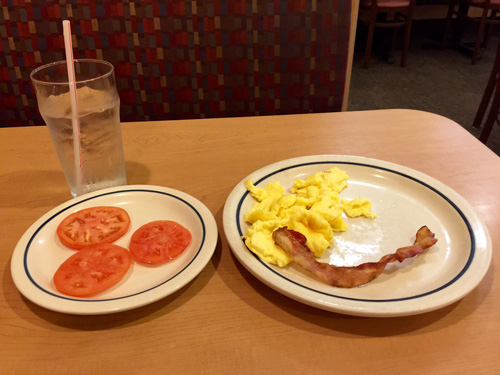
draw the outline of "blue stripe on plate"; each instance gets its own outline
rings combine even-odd
[[[203,247],[205,241],[206,231],[205,224],[199,212],[188,202],[177,196],[164,192],[145,189],[130,189],[126,190],[122,190],[101,194],[78,202],[69,206],[54,214],[41,225],[34,233],[28,242],[26,248],[24,255],[24,268],[27,276],[32,283],[34,285],[43,292],[55,297],[66,300],[82,302],[100,302],[118,300],[128,298],[148,292],[165,284],[172,280],[186,270],[197,257]],[[31,244],[38,233],[50,222],[57,216],[71,208],[85,202],[105,196],[120,193],[127,193],[130,192],[144,192],[165,195],[178,200],[190,207],[196,214],[200,220],[202,227],[202,238],[200,246],[192,260],[180,271],[169,279],[153,287],[140,292],[120,297],[107,299],[77,299],[59,295],[51,292],[45,289],[37,283],[35,281],[31,275],[27,263],[27,259]]]
[[[470,237],[471,245],[470,253],[467,262],[461,271],[452,279],[439,287],[428,292],[403,298],[389,299],[377,299],[379,300],[352,298],[323,292],[298,283],[284,276],[269,266],[266,262],[262,261],[259,257],[249,250],[254,257],[266,268],[275,274],[293,284],[316,293],[327,296],[347,300],[365,302],[397,302],[421,298],[438,292],[446,288],[454,283],[461,278],[470,266],[475,255],[475,246],[476,240],[471,226],[465,215],[455,203],[440,191],[426,183],[416,178],[401,172],[378,166],[363,163],[340,161],[317,161],[313,162],[303,163],[282,168],[266,175],[255,182],[255,185],[272,176],[287,170],[310,165],[330,164],[336,164],[353,165],[382,170],[388,172],[398,175],[416,182],[432,191],[444,199],[459,214],[467,228]],[[245,198],[250,194],[247,190],[240,200],[236,212],[236,221],[239,234],[243,237],[243,234],[240,223],[241,211],[241,207]]]

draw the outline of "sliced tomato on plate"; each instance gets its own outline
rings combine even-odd
[[[162,263],[175,258],[185,251],[188,246],[191,242],[192,237],[190,231],[180,224],[174,221],[163,220],[165,221],[154,221],[140,227],[132,236],[129,249],[134,259],[142,263],[155,264]]]
[[[118,283],[125,275],[129,269],[133,260],[129,252],[124,248],[120,246],[112,244],[97,244],[86,248],[74,254],[62,263],[54,275],[53,279],[55,287],[62,293],[76,297],[85,297],[93,295],[103,291]]]
[[[127,231],[130,225],[130,218],[127,212],[123,209],[116,207],[99,206],[88,208],[75,212],[64,219],[59,225],[57,229],[57,234],[61,241],[68,247],[79,250],[91,245],[103,243],[112,243],[124,235]]]

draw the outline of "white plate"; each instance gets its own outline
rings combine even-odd
[[[472,290],[483,278],[490,264],[492,251],[491,242],[487,229],[468,202],[447,186],[424,174],[402,166],[378,160],[349,156],[323,155],[291,159],[276,163],[254,172],[239,183],[230,194],[225,205],[223,217],[224,230],[232,251],[241,263],[255,276],[269,286],[281,293],[303,303],[330,311],[352,315],[381,317],[413,315],[438,309],[459,300]],[[296,179],[302,179],[316,172],[327,170],[334,166],[346,171],[350,177],[349,186],[341,194],[341,198],[352,199],[356,197],[368,198],[372,203],[372,210],[379,216],[374,220],[365,218],[345,219],[349,226],[348,232],[334,234],[334,242],[320,260],[340,266],[352,266],[369,261],[378,261],[381,256],[413,243],[417,229],[426,224],[436,235],[438,242],[424,254],[399,264],[392,264],[375,280],[363,286],[350,289],[337,288],[324,284],[294,264],[281,268],[265,263],[247,249],[241,237],[249,226],[243,219],[244,215],[256,201],[245,189],[244,181],[251,178],[258,187],[265,187],[269,182],[278,181],[288,190]]]
[[[196,199],[180,191],[162,187],[145,185],[128,185],[94,192],[71,200],[55,208],[43,216],[32,225],[21,238],[14,251],[11,261],[12,274],[15,285],[24,296],[33,302],[48,309],[60,312],[81,315],[104,314],[128,310],[149,304],[174,293],[197,276],[207,264],[214,252],[217,240],[217,228],[215,220],[209,209]],[[185,226],[192,233],[192,242],[183,254],[171,261],[157,266],[148,266],[134,262],[126,276],[115,286],[93,297],[85,298],[73,298],[59,293],[53,284],[52,277],[61,263],[75,252],[62,244],[56,234],[56,229],[62,219],[74,212],[92,206],[116,206],[125,209],[131,218],[131,224],[128,232],[114,243],[127,249],[133,232],[146,223],[156,220],[174,220]]]

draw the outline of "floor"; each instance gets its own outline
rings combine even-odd
[[[380,53],[373,52],[369,69],[362,68],[364,49],[364,36],[367,30],[358,25],[348,106],[348,110],[362,110],[396,108],[418,109],[442,115],[455,121],[477,137],[481,130],[471,127],[492,68],[494,57],[500,36],[500,30],[493,30],[488,48],[482,51],[482,58],[475,65],[471,65],[469,56],[454,48],[442,50],[439,46],[444,20],[434,20],[430,21],[415,21],[412,32],[412,40],[406,69],[399,66],[400,50],[394,52],[395,63],[389,64]],[[496,124],[486,145],[500,157],[500,127]],[[467,28],[462,41],[468,41],[474,30]]]

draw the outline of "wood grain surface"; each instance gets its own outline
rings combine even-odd
[[[281,374],[496,374],[500,366],[498,348],[500,333],[500,289],[498,268],[500,239],[500,159],[459,125],[446,118],[423,112],[407,110],[374,111],[264,117],[123,124],[123,137],[129,184],[160,185],[184,191],[202,201],[214,215],[218,224],[219,240],[213,257],[201,274],[180,291],[157,302],[131,311],[101,316],[74,316],[49,311],[29,301],[20,294],[12,281],[10,259],[17,242],[33,222],[49,210],[71,198],[46,127],[0,128],[0,237],[2,241],[0,257],[0,373],[5,374]],[[493,242],[493,262],[481,284],[462,300],[436,311],[415,316],[395,318],[362,318],[326,312],[294,301],[265,286],[241,266],[231,252],[224,235],[222,216],[225,201],[236,184],[253,171],[274,162],[288,158],[316,154],[357,155],[385,160],[418,170],[446,184],[467,199],[487,225]]]

